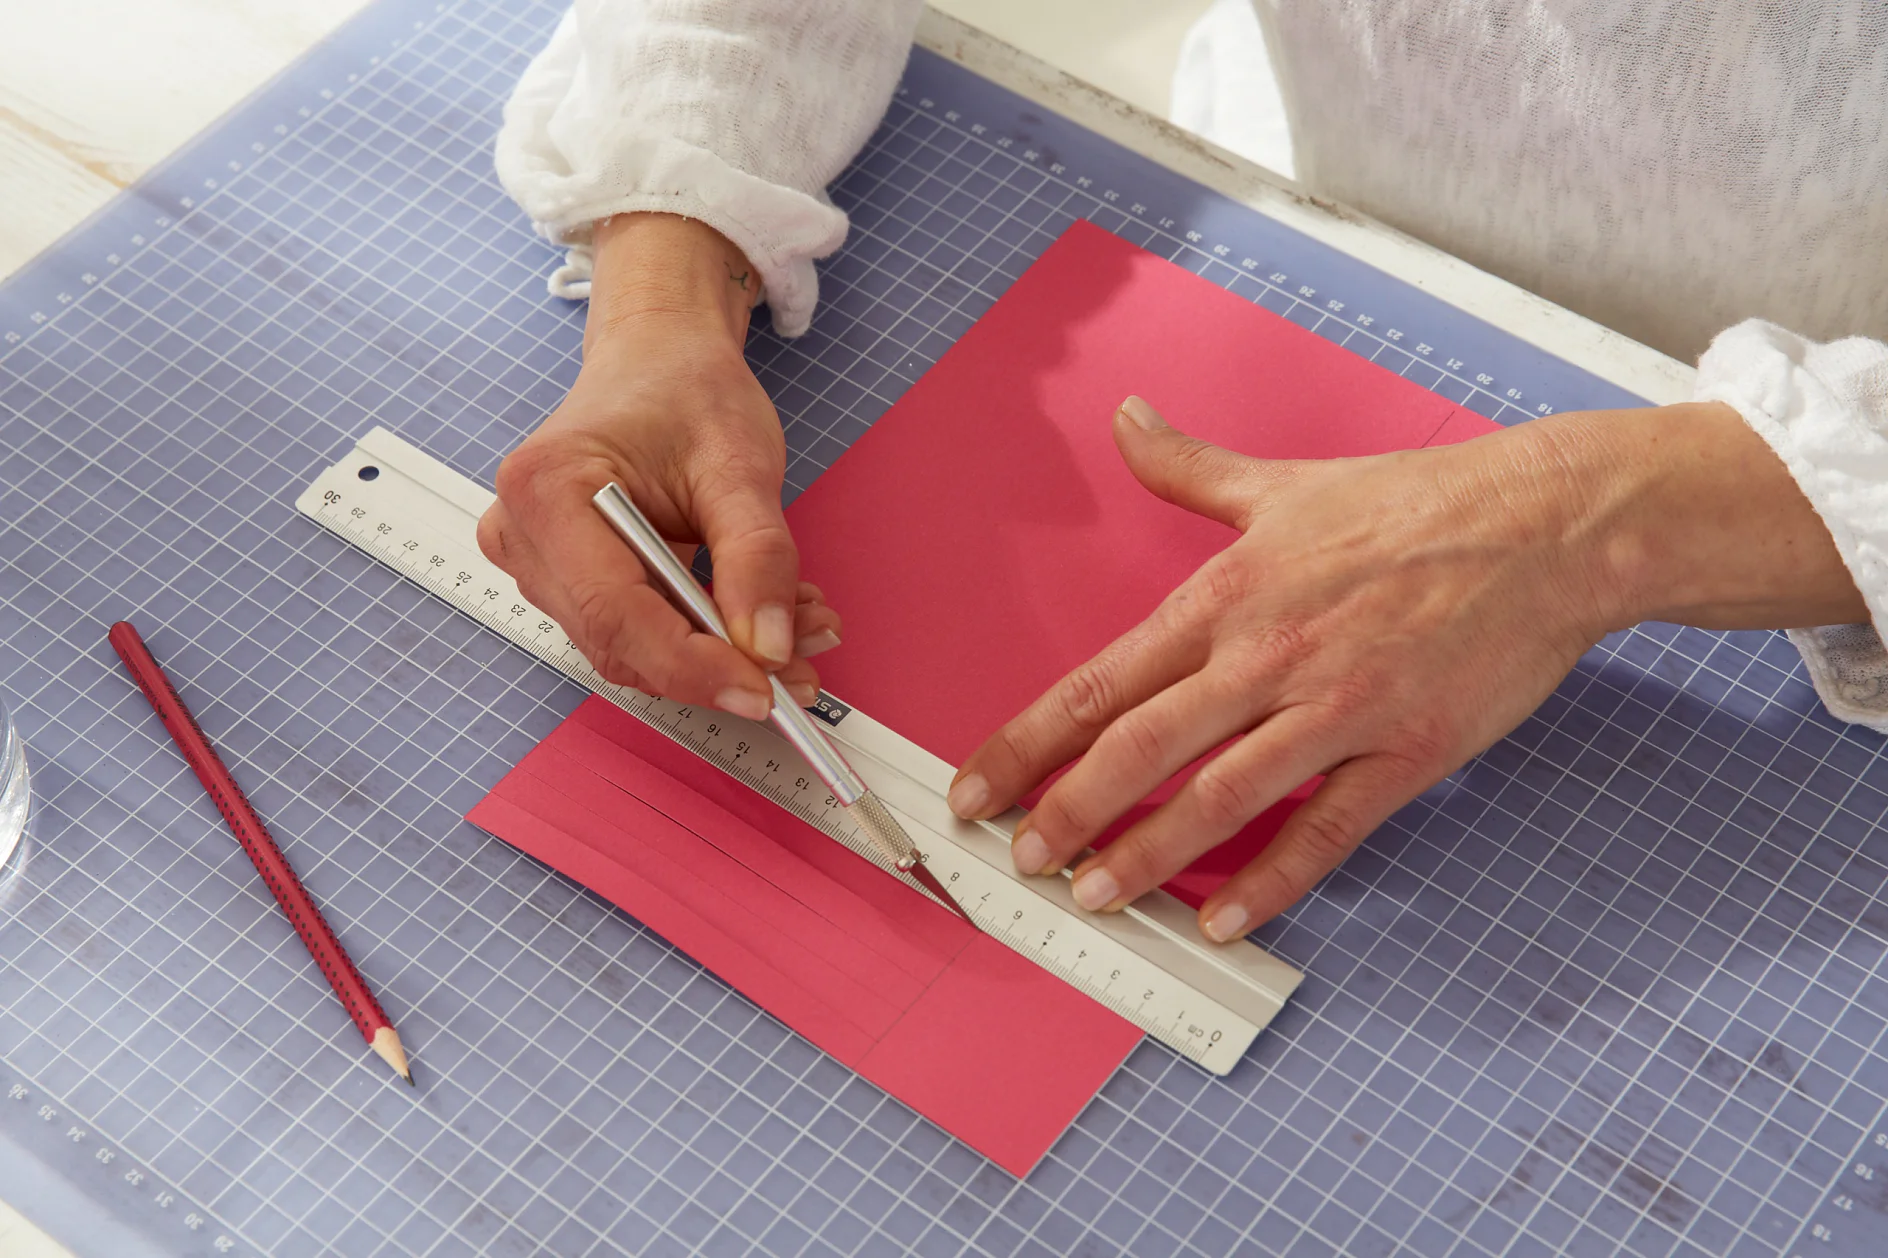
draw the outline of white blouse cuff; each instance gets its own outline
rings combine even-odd
[[[814,260],[834,252],[845,240],[849,219],[820,191],[805,191],[743,171],[708,148],[650,124],[638,133],[616,114],[630,106],[618,93],[598,87],[584,64],[584,48],[575,11],[567,12],[548,44],[529,65],[507,105],[494,150],[498,178],[545,238],[570,248],[564,265],[551,274],[548,286],[553,295],[577,300],[589,296],[592,267],[591,234],[595,222],[616,214],[641,211],[677,214],[705,222],[738,246],[759,274],[776,331],[789,337],[805,332],[818,301],[818,283]],[[661,96],[666,80],[654,71],[647,91]]]
[[[1865,601],[1873,623],[1793,630],[1788,634],[1803,656],[1820,699],[1837,718],[1888,733],[1888,654],[1880,631],[1888,622],[1888,344],[1858,337],[1818,344],[1762,320],[1751,319],[1720,333],[1700,360],[1694,398],[1730,404],[1780,457],[1826,526]]]
[[[669,137],[645,142],[622,154],[623,166],[640,174],[633,186],[564,187],[553,216],[534,220],[535,229],[552,242],[570,247],[565,264],[552,273],[548,285],[553,295],[571,299],[588,298],[592,268],[591,231],[596,222],[620,213],[664,212],[702,221],[739,247],[759,274],[777,333],[795,337],[806,330],[818,301],[818,279],[814,259],[829,255],[843,243],[849,226],[845,213],[822,200],[735,170],[713,154]]]

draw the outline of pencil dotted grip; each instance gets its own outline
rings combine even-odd
[[[114,623],[107,637],[292,924],[362,1035],[371,1044],[378,1029],[392,1025],[282,853],[170,681],[129,621]]]
[[[373,1033],[388,1020],[347,955],[326,944],[335,939],[331,929],[266,829],[251,823],[254,812],[238,786],[203,779],[207,791],[339,997],[365,1039],[371,1041]]]

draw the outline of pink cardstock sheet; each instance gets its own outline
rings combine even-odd
[[[1112,416],[1125,396],[1138,393],[1179,429],[1244,454],[1273,459],[1331,459],[1450,443],[1499,426],[1201,277],[1084,221],[1060,238],[905,396],[787,510],[806,573],[844,618],[844,646],[818,658],[824,688],[955,765],[1053,683],[1151,613],[1161,599],[1234,538],[1233,530],[1156,499],[1126,469],[1111,435]],[[1166,889],[1195,905],[1251,859],[1309,792],[1309,783],[1169,883]],[[1171,794],[1171,782],[1103,837],[1111,838]]]

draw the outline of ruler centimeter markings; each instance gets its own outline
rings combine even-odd
[[[820,710],[855,768],[924,848],[928,864],[981,929],[1216,1075],[1229,1072],[1300,981],[1299,972],[1245,940],[1216,946],[1199,937],[1192,909],[1156,890],[1117,914],[1093,915],[1075,906],[1068,877],[1024,877],[1013,871],[1008,837],[1023,814],[1019,809],[991,822],[965,823],[951,814],[944,800],[954,769],[858,710],[823,695]],[[319,475],[295,502],[300,512],[588,689],[607,699],[921,892],[894,868],[772,729],[727,714],[674,703],[604,681],[550,618],[523,599],[513,581],[483,557],[476,544],[475,525],[494,494],[378,426],[345,458]]]

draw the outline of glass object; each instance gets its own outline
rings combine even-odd
[[[28,770],[23,745],[9,708],[0,699],[0,871],[7,867],[24,833],[30,799]]]

